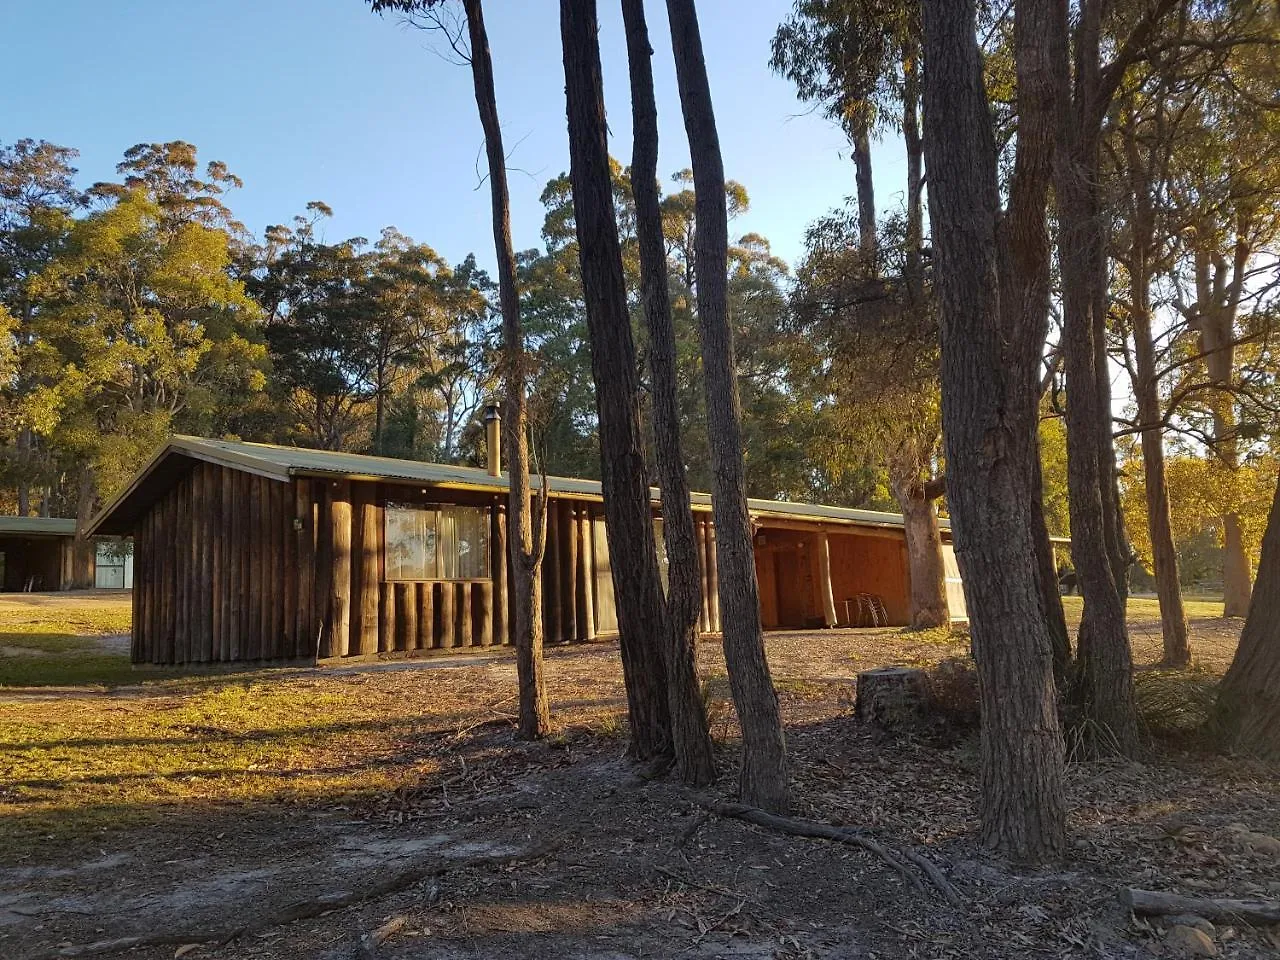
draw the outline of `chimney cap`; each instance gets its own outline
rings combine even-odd
[[[500,407],[496,404],[490,404],[485,406],[484,415],[484,422],[501,421]]]

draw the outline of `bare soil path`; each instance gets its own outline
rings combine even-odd
[[[1176,956],[1162,925],[1134,921],[1117,899],[1126,884],[1202,895],[1280,897],[1280,860],[1248,837],[1280,835],[1280,771],[1164,746],[1145,763],[1075,763],[1068,769],[1073,846],[1068,859],[1049,870],[1026,872],[983,856],[973,842],[977,752],[971,730],[889,737],[851,720],[852,680],[858,670],[888,662],[931,663],[964,651],[963,642],[885,630],[774,634],[767,642],[787,721],[798,816],[867,827],[884,843],[911,847],[941,864],[966,901],[954,908],[862,850],[778,834],[712,815],[670,781],[649,779],[623,756],[622,688],[613,645],[556,649],[548,661],[558,736],[537,745],[517,741],[509,723],[514,667],[505,656],[445,669],[306,670],[150,681],[123,698],[93,695],[0,701],[0,958],[79,956],[88,944],[133,958],[466,958],[574,958],[1131,957]],[[724,777],[712,796],[732,795],[738,736],[717,646],[699,650]],[[1225,958],[1276,956],[1276,932],[1219,923],[1213,944]],[[1192,626],[1206,664],[1228,661],[1239,625],[1212,619]],[[126,949],[137,936],[165,942]]]

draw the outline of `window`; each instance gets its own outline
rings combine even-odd
[[[437,504],[414,504],[388,501],[385,507],[385,580],[465,580],[490,578],[488,545],[489,511],[485,508]]]

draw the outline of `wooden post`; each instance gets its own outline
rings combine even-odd
[[[475,584],[472,592],[473,604],[473,621],[476,633],[476,641],[479,646],[484,647],[492,646],[494,642],[493,632],[494,590],[492,581],[480,581]]]
[[[378,597],[378,652],[389,652],[397,649],[397,621],[398,612],[396,584],[380,582],[375,587]]]
[[[211,465],[200,462],[193,471],[193,488],[192,539],[196,561],[193,572],[195,581],[192,597],[195,608],[193,612],[193,633],[197,641],[193,654],[193,660],[204,663],[212,660],[212,561],[210,529],[210,509],[209,484]]]
[[[358,579],[359,596],[352,599],[360,608],[360,626],[358,638],[358,654],[372,654],[378,651],[380,594],[379,570],[380,538],[375,486],[370,483],[357,483],[353,488],[353,496],[359,507],[359,541],[358,556],[360,574]]]
[[[312,497],[312,481],[307,478],[295,478],[294,483],[293,529],[290,535],[295,541],[294,551],[297,567],[295,590],[294,655],[300,658],[316,657],[317,651],[313,615],[315,568],[315,536]]]
[[[469,646],[473,644],[471,599],[470,595],[472,583],[466,582],[458,582],[453,585],[455,590],[455,605],[456,627],[454,641],[454,646],[459,647]]]
[[[217,470],[218,484],[218,521],[216,526],[218,539],[216,590],[215,601],[219,613],[215,655],[220,662],[230,659],[231,636],[234,628],[234,571],[232,560],[234,549],[230,532],[234,503],[232,495],[232,472],[220,466]]]
[[[705,539],[707,553],[706,557],[708,573],[707,578],[709,630],[714,634],[722,631],[720,608],[718,565],[718,550],[716,529],[713,521],[708,521]]]
[[[284,483],[270,479],[266,484],[269,492],[267,503],[266,529],[269,539],[269,566],[264,583],[269,615],[268,642],[264,655],[272,659],[278,659],[284,656],[283,632],[283,591],[286,581],[283,548],[285,515],[283,507]]]
[[[441,581],[435,585],[438,589],[438,593],[436,606],[437,614],[436,618],[437,622],[435,633],[436,641],[435,646],[444,649],[455,647],[455,625],[454,604],[455,596],[454,583],[449,581]]]
[[[564,504],[557,532],[562,546],[560,553],[560,566],[562,639],[570,642],[578,638],[577,614],[577,565],[578,561],[577,522],[577,509],[571,500]]]
[[[130,659],[133,664],[139,662],[146,632],[145,611],[146,589],[143,570],[135,559],[135,573],[131,601]],[[139,550],[148,550],[146,524],[150,516],[149,511],[135,528],[134,545],[136,554]]]
[[[836,613],[831,578],[831,565],[828,535],[824,532],[818,533],[819,585],[820,597],[823,609],[824,624],[828,627],[834,627],[839,623]]]
[[[543,604],[545,639],[547,643],[555,643],[564,638],[561,631],[560,572],[560,561],[561,545],[559,535],[559,525],[560,505],[558,501],[548,499],[546,506],[548,511],[546,529],[546,546],[542,568],[544,593]]]
[[[329,610],[327,635],[330,641],[329,656],[347,656],[351,650],[351,616],[353,516],[350,481],[341,480],[333,483],[329,492],[329,541],[332,573],[328,601]]]
[[[707,537],[707,522],[704,516],[695,516],[695,527],[696,551],[699,564],[699,572],[702,601],[699,622],[699,632],[705,634],[711,632],[710,623],[710,599],[708,587],[709,577],[706,541]]]
[[[418,605],[414,583],[396,582],[394,586],[394,606],[396,622],[394,642],[394,649],[398,651],[413,650],[416,644]]]
[[[244,652],[247,659],[261,659],[265,657],[265,638],[269,625],[269,619],[265,616],[267,600],[263,585],[268,574],[267,554],[267,541],[265,533],[266,511],[264,507],[267,479],[254,475],[250,475],[250,526],[248,540],[252,573],[247,596],[251,598],[251,621],[247,646]]]
[[[434,626],[433,622],[434,600],[434,585],[428,582],[415,584],[416,599],[418,604],[417,627],[417,632],[414,644],[415,649],[430,649],[433,645]]]
[[[237,471],[227,471],[225,478],[227,496],[224,501],[226,505],[226,527],[228,531],[228,571],[227,582],[229,606],[228,641],[227,659],[234,661],[240,659],[243,647],[245,595],[243,591],[244,567],[244,504],[242,493],[241,474]]]
[[[491,549],[490,566],[494,592],[491,636],[493,643],[500,645],[509,643],[507,620],[508,593],[507,576],[508,566],[506,524],[506,507],[499,503],[493,507],[491,514]]]
[[[589,641],[595,638],[594,608],[593,598],[594,588],[594,557],[591,545],[591,529],[590,508],[584,504],[578,515],[575,534],[578,544],[578,601],[577,618],[579,639]]]
[[[192,526],[194,510],[194,470],[182,480],[178,515],[180,523],[179,544],[179,563],[177,572],[179,585],[179,640],[182,664],[193,661],[196,645],[193,640],[196,630],[193,620],[193,589],[195,585],[198,557]]]

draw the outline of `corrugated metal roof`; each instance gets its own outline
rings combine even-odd
[[[72,518],[56,518],[12,516],[0,516],[0,535],[49,536],[74,536],[76,521]]]
[[[137,499],[146,499],[146,481],[174,455],[209,461],[285,481],[294,476],[334,477],[420,484],[438,487],[503,492],[509,488],[506,474],[496,477],[479,468],[267,444],[177,436],[142,469],[130,485],[92,521],[91,531],[124,532],[116,517],[136,514]],[[747,502],[752,513],[761,516],[882,527],[903,527],[903,516],[893,513],[782,501],[752,499]],[[586,499],[602,499],[601,482],[578,478],[548,477],[550,495]],[[711,495],[693,492],[691,499],[695,509],[710,509]],[[541,482],[537,476],[530,478],[535,490]],[[652,489],[653,500],[660,501],[659,491]],[[939,521],[944,530],[950,527],[946,519]]]

